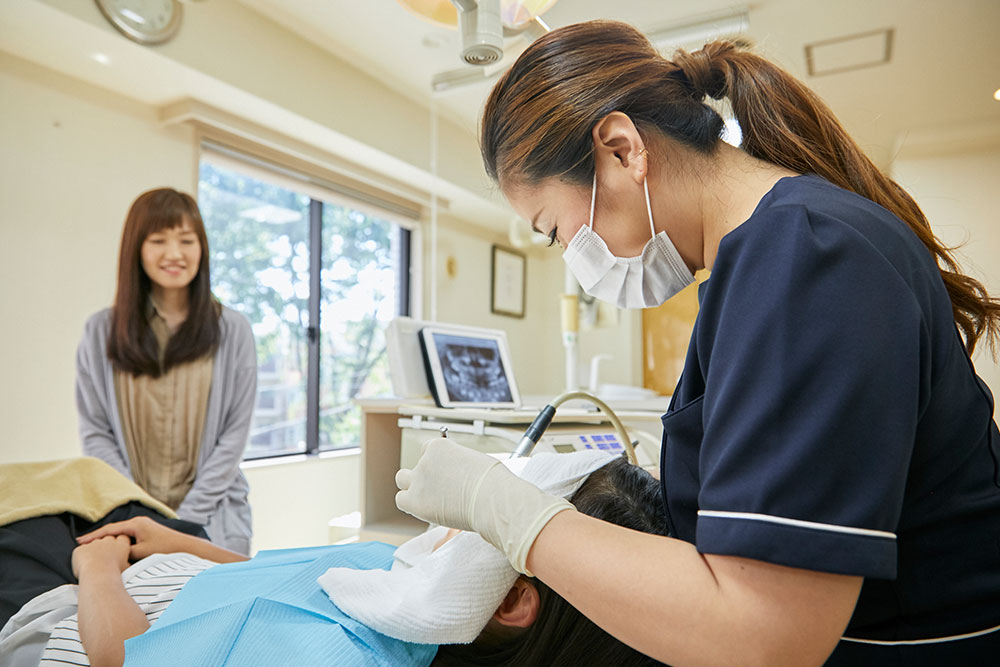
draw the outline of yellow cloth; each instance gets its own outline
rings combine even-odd
[[[133,479],[154,497],[177,510],[194,483],[212,379],[214,360],[211,354],[199,359],[172,368],[157,378],[146,375],[135,376],[126,372],[115,370],[114,382],[123,434]],[[158,342],[161,362],[171,334],[165,321],[151,304],[148,322]]]
[[[176,513],[144,491],[103,461],[91,456],[53,461],[9,464],[0,464],[0,526],[29,518],[68,512],[93,522],[101,518],[117,507],[131,501],[137,501],[169,518],[176,518]]]

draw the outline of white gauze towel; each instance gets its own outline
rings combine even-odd
[[[518,576],[503,554],[475,533],[461,532],[438,549],[432,549],[449,532],[447,527],[434,527],[399,547],[390,570],[358,570],[332,567],[317,580],[337,607],[352,617],[387,636],[405,641],[424,644],[469,643],[476,638],[505,597]],[[516,474],[550,494],[570,498],[591,473],[616,457],[604,451],[593,450],[566,454],[541,453],[529,458],[503,460]]]

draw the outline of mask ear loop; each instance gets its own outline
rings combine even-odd
[[[645,199],[649,221],[651,234],[651,238],[656,236],[655,228],[653,222],[648,186],[647,178],[644,176],[644,183]]]
[[[595,209],[596,193],[596,167],[593,179],[592,193],[592,197],[590,209],[589,222],[588,224],[592,231],[593,229],[593,225]]]
[[[643,183],[644,187],[645,199],[651,234],[651,238],[655,238],[656,234],[652,216],[648,185],[648,176],[644,174],[644,179]],[[639,154],[647,160],[647,171],[648,169],[648,150],[644,148]]]
[[[644,182],[643,180],[646,207],[651,233],[651,238],[655,237],[656,235],[652,214],[648,186],[648,177],[644,175]],[[596,168],[595,170],[592,188],[592,198],[591,202],[588,226],[593,230],[593,225],[595,209],[596,195]],[[648,151],[645,149],[639,154],[648,160]]]

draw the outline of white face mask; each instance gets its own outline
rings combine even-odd
[[[586,293],[594,297],[627,309],[646,308],[659,306],[682,289],[694,281],[694,277],[665,232],[656,233],[653,223],[647,182],[644,178],[645,195],[651,235],[640,256],[628,258],[616,257],[593,229],[594,210],[596,197],[596,175],[595,171],[589,223],[579,229],[563,254],[563,258]]]

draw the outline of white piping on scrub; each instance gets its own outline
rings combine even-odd
[[[712,518],[729,518],[759,521],[825,531],[884,538],[895,540],[897,535],[890,532],[844,526],[773,516],[764,514],[726,511],[699,510],[697,515]]]
[[[958,635],[926,639],[914,640],[875,640],[845,637],[840,638],[844,641],[859,643],[890,646],[899,645],[915,645],[941,643],[961,640],[989,634],[1000,630],[1000,625],[994,627],[979,631]]]

